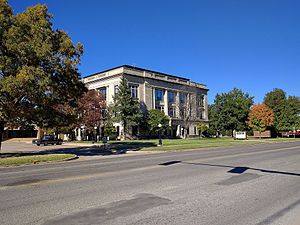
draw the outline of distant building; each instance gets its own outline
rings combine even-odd
[[[198,133],[196,126],[200,121],[204,122],[208,122],[208,110],[207,97],[208,87],[205,85],[197,83],[185,78],[168,74],[131,66],[127,65],[123,65],[114,68],[90,75],[82,79],[83,82],[88,89],[97,89],[105,96],[108,105],[113,103],[113,97],[117,90],[121,77],[125,77],[127,79],[131,92],[132,96],[139,99],[143,111],[154,109],[158,109],[162,111],[170,117],[170,126],[173,128],[169,135],[174,136],[182,136],[185,128],[189,136],[197,135]],[[182,107],[188,100],[190,104],[190,115],[188,123],[184,123],[183,113],[181,113]],[[122,128],[121,124],[114,124],[119,135],[123,128]],[[131,132],[141,137],[140,129]]]

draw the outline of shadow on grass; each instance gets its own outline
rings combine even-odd
[[[138,151],[146,147],[152,147],[156,146],[156,144],[149,142],[118,142],[116,143],[106,144],[106,146],[103,145],[85,146],[70,148],[63,148],[51,149],[43,150],[41,145],[41,150],[37,152],[38,151],[32,152],[24,152],[8,153],[4,153],[0,154],[0,158],[14,157],[23,156],[46,155],[47,154],[74,154],[78,156],[104,156],[111,155],[126,154],[128,150],[129,151]]]

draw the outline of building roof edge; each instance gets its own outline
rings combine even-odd
[[[162,75],[176,78],[188,81],[191,81],[200,85],[207,87],[207,85],[205,84],[200,83],[192,81],[191,79],[179,76],[177,76],[170,74],[156,71],[142,68],[140,67],[132,66],[127,64],[123,64],[123,65],[118,66],[95,73],[94,73],[81,78],[83,79],[97,75],[103,73],[116,69],[124,67],[125,68],[134,69],[143,71],[147,71],[147,72],[160,74]]]

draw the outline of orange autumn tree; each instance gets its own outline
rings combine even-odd
[[[249,127],[259,131],[260,139],[261,137],[261,132],[265,131],[266,129],[274,124],[274,114],[272,110],[267,105],[263,104],[254,104],[250,110],[248,117],[248,121],[247,122]]]

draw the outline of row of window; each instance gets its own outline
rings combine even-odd
[[[163,101],[164,95],[164,90],[160,89],[155,89],[155,101],[158,102]],[[131,91],[131,96],[135,98],[138,98],[138,85],[130,85],[129,87]],[[173,91],[169,91],[167,92],[168,98],[168,102],[170,103],[174,103],[176,100],[176,93]],[[180,103],[185,103],[187,99],[187,94],[185,93],[180,93],[179,95],[179,99]],[[197,101],[199,105],[200,106],[204,106],[204,97],[203,95],[199,95],[198,97],[197,95]],[[98,89],[105,97],[106,99],[107,93],[107,89],[106,87],[102,87]],[[114,88],[114,93],[115,95],[118,91],[118,85],[115,85]]]
[[[164,95],[164,90],[160,89],[155,89],[155,101],[158,102],[163,101]],[[176,99],[176,92],[172,91],[168,91],[167,93],[168,97],[168,102],[171,103],[175,103]],[[184,103],[186,102],[187,98],[187,93],[180,93],[179,96],[179,102],[183,104]],[[200,106],[204,106],[204,95],[198,95],[197,98],[197,102],[199,105]]]
[[[135,98],[138,98],[138,86],[136,85],[130,85],[129,87],[131,91],[131,96]],[[102,87],[98,89],[101,94],[106,98],[107,94],[107,87]],[[119,87],[120,86],[116,85],[114,87],[114,94],[118,93]]]
[[[164,90],[160,89],[155,89],[155,100],[156,102],[163,101],[164,94]],[[174,103],[176,100],[176,93],[173,91],[169,91],[167,92],[168,98],[168,102],[170,103]],[[185,103],[187,98],[187,94],[185,93],[180,93],[179,98],[179,99],[181,103]]]
[[[178,116],[176,114],[176,107],[174,106],[168,108],[168,116],[172,117],[173,118],[177,118]],[[204,110],[200,108],[197,108],[196,113],[196,117],[200,119],[203,119],[204,117]],[[185,109],[179,109],[181,110],[180,113],[179,117],[182,116],[186,117],[185,113],[186,113]],[[162,111],[164,111],[164,106],[159,105],[161,106],[156,106],[155,109]],[[189,111],[190,115],[192,113],[190,109]]]
[[[178,117],[176,115],[176,107],[169,107],[168,110],[168,115],[173,118],[174,118]],[[162,111],[164,111],[164,106],[156,106],[155,109]]]

